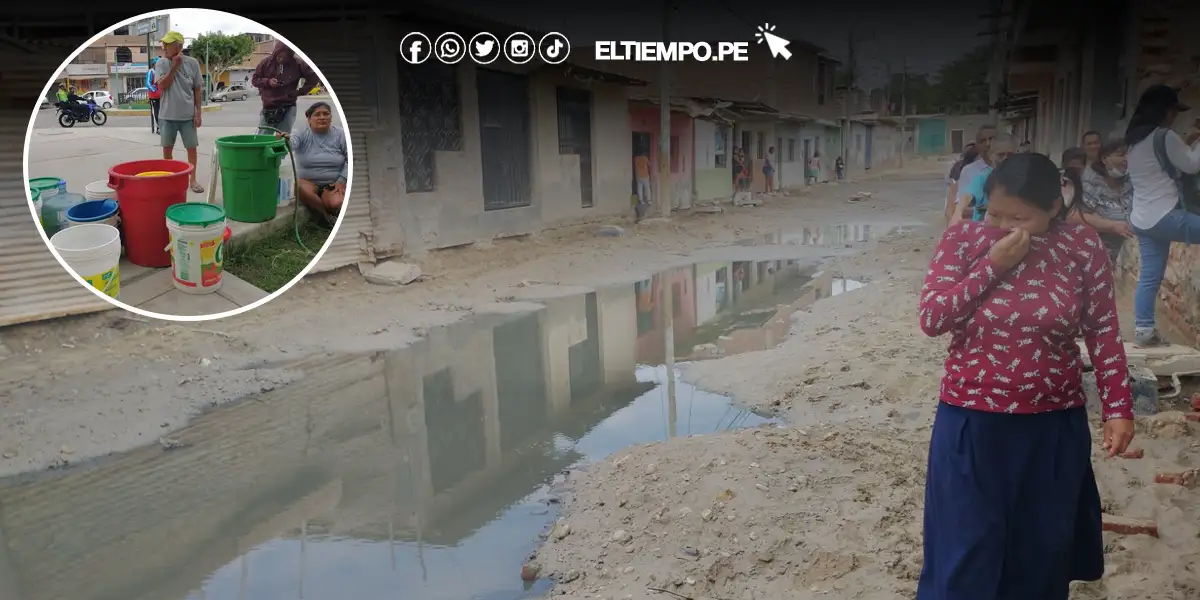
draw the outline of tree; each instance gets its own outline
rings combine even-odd
[[[938,72],[938,102],[940,111],[964,114],[987,112],[989,97],[988,81],[989,65],[992,58],[992,48],[990,44],[983,44],[958,58],[944,65]]]
[[[218,32],[209,32],[201,35],[194,40],[189,47],[189,52],[192,57],[203,63],[207,61],[207,70],[209,74],[209,86],[214,85],[223,73],[241,64],[254,53],[255,43],[251,37],[245,34],[229,35]]]

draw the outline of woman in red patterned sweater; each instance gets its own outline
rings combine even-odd
[[[1109,458],[1125,450],[1133,436],[1132,397],[1123,345],[1119,335],[1111,262],[1103,244],[1093,229],[1064,221],[1064,177],[1048,156],[1030,153],[1014,155],[997,168],[987,180],[988,209],[985,221],[960,223],[949,228],[935,251],[920,299],[919,324],[928,336],[952,335],[931,439],[926,488],[923,568],[917,600],[1067,600],[1070,580],[1097,580],[1104,573],[1100,499],[1091,465],[1091,438],[1082,383],[1083,365],[1076,339],[1083,337],[1096,373],[1103,405],[1103,447]]]

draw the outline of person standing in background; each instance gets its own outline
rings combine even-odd
[[[152,133],[157,133],[159,129],[158,125],[160,108],[161,91],[156,82],[155,68],[158,58],[154,57],[150,59],[149,68],[146,74],[147,97],[150,107],[151,117],[151,125]]]
[[[1128,221],[1132,209],[1133,187],[1127,175],[1128,163],[1124,139],[1117,139],[1104,145],[1097,154],[1097,160],[1084,170],[1081,180],[1082,190],[1081,201],[1073,206],[1069,220],[1085,224],[1098,231],[1112,261],[1115,265],[1126,240],[1136,237]]]
[[[1086,158],[1086,164],[1089,165],[1095,164],[1099,159],[1099,155],[1103,142],[1102,136],[1098,131],[1090,130],[1083,134],[1081,140],[1081,148],[1085,154]]]
[[[947,186],[947,194],[944,206],[944,214],[948,224],[954,220],[954,209],[957,203],[956,192],[958,188],[962,170],[968,165],[976,161],[979,156],[974,143],[968,143],[965,148],[961,157],[951,165],[946,177],[945,182]]]
[[[845,174],[845,164],[842,156],[839,155],[835,160],[835,165],[836,176],[838,181],[843,181]]]
[[[202,123],[202,93],[204,82],[199,62],[194,58],[182,54],[184,38],[178,31],[168,31],[161,40],[165,58],[155,63],[155,79],[162,92],[159,131],[164,160],[172,160],[174,147],[177,137],[181,138],[186,151],[188,161],[193,167],[190,184],[191,192],[202,193],[206,190],[198,181],[198,129]]]
[[[765,190],[767,194],[773,194],[775,190],[774,178],[775,168],[775,149],[773,146],[768,148],[766,156],[762,167],[762,171],[765,177]]]
[[[309,66],[295,56],[295,52],[282,41],[277,41],[271,54],[262,60],[256,68],[252,78],[252,85],[260,90],[262,109],[260,113],[259,134],[274,134],[277,130],[286,133],[291,133],[296,117],[296,107],[297,99],[305,90],[300,88],[311,88],[319,83],[319,79]]]
[[[1157,332],[1155,318],[1156,300],[1166,271],[1172,242],[1200,243],[1200,216],[1179,205],[1187,193],[1182,187],[1181,174],[1200,174],[1200,123],[1195,123],[1185,137],[1172,130],[1179,113],[1189,111],[1190,107],[1180,101],[1176,90],[1166,85],[1153,85],[1143,92],[1125,133],[1125,140],[1128,145],[1128,173],[1134,189],[1130,222],[1139,242],[1141,269],[1134,298],[1135,326],[1134,342],[1140,346],[1160,346],[1168,342]]]
[[[639,148],[633,160],[634,171],[637,189],[638,203],[644,206],[649,205],[652,197],[650,171],[650,163],[647,152],[644,148]]]
[[[809,183],[814,184],[818,183],[820,178],[820,172],[821,168],[820,161],[820,150],[815,150],[808,166],[809,176]]]
[[[1087,165],[1090,161],[1085,150],[1078,147],[1071,147],[1063,151],[1061,159],[1061,165],[1062,169],[1073,172],[1081,176]]]
[[[962,194],[959,186],[970,183],[979,172],[988,167],[989,150],[993,140],[996,136],[996,125],[986,124],[978,128],[975,139],[975,146],[977,153],[977,158],[972,162],[964,165],[956,182],[952,187],[951,195],[960,216],[951,214],[949,219],[953,222],[970,214],[964,207],[960,201]]]
[[[1016,139],[1012,135],[1002,133],[995,136],[991,142],[988,151],[988,165],[976,172],[972,179],[967,182],[961,193],[957,213],[950,223],[952,224],[964,218],[969,214],[974,221],[983,221],[987,211],[988,203],[988,198],[986,190],[986,182],[993,171],[1009,158],[1017,153]]]

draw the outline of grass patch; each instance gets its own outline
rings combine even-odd
[[[300,224],[300,236],[304,243],[314,254],[310,254],[297,243],[294,227],[290,224],[286,228],[240,246],[236,245],[226,258],[224,270],[269,293],[273,293],[289,282],[309,264],[326,241],[329,231],[307,220]]]
[[[133,103],[131,104],[120,104],[117,108],[125,110],[148,110],[151,106],[147,103]]]

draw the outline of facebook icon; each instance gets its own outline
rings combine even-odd
[[[432,54],[432,45],[428,37],[424,34],[420,32],[411,32],[402,39],[400,46],[402,59],[411,64],[420,64],[429,59]]]

